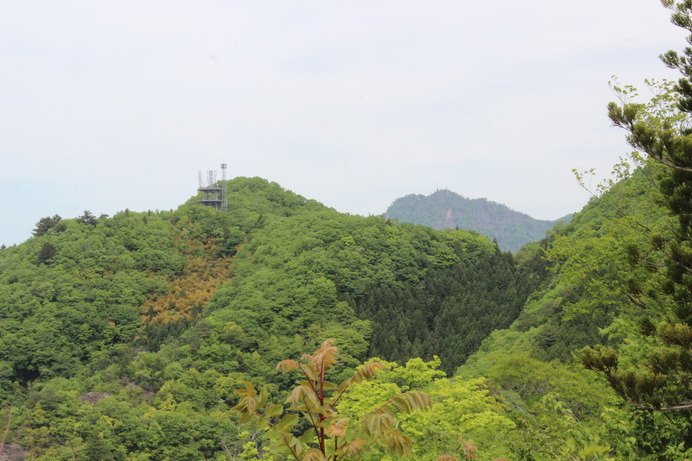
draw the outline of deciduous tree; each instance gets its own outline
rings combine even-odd
[[[341,382],[338,386],[326,380],[327,374],[337,361],[337,349],[331,340],[327,340],[312,354],[304,355],[300,361],[284,360],[277,365],[277,370],[287,373],[297,369],[304,377],[287,397],[288,410],[281,404],[270,403],[265,389],[258,393],[253,384],[246,381],[245,388],[236,392],[242,397],[234,409],[240,413],[240,423],[251,422],[266,430],[274,448],[299,461],[310,461],[359,459],[370,449],[380,447],[396,455],[407,455],[411,448],[411,439],[398,430],[397,415],[431,407],[432,403],[426,394],[416,391],[407,392],[394,396],[356,422],[339,414],[336,406],[352,384],[372,378],[377,371],[383,367],[382,362],[372,362],[360,368],[352,377]]]

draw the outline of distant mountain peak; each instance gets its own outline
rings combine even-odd
[[[569,221],[569,216],[553,221],[535,219],[528,215],[514,210],[505,205],[482,198],[470,199],[448,189],[439,189],[429,195],[410,194],[395,200],[385,213],[385,217],[398,219],[399,221],[424,225],[437,229],[456,228],[475,231],[496,240],[502,250],[515,252],[525,244],[543,239],[547,231],[559,221]]]

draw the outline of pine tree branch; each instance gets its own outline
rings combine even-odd
[[[663,165],[668,167],[679,171],[692,172],[692,168],[683,167],[675,164],[671,162],[665,160],[661,157],[655,156],[648,153],[649,157]]]
[[[628,399],[626,399],[627,403],[628,403],[638,408],[650,411],[677,411],[692,410],[692,402],[688,403],[684,403],[677,405],[666,407],[653,407],[641,404]]]

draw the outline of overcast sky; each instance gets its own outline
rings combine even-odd
[[[43,216],[77,217],[87,208],[95,214],[175,208],[196,193],[198,173],[228,163],[228,176],[260,176],[345,213],[382,214],[394,199],[412,193],[429,194],[444,187],[470,198],[485,197],[540,219],[554,219],[580,209],[590,198],[575,182],[571,170],[594,168],[605,173],[628,149],[623,132],[609,125],[604,106],[614,98],[607,84],[612,75],[639,86],[645,77],[677,77],[658,60],[659,53],[684,47],[684,32],[669,23],[669,12],[655,0],[395,0],[276,0],[170,0],[66,1],[0,0],[0,244],[17,244],[29,238],[35,223]]]

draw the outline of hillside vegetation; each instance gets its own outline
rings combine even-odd
[[[625,131],[636,152],[615,167],[616,178],[599,186],[589,204],[567,225],[554,228],[543,239],[506,254],[488,238],[473,231],[433,228],[385,219],[342,214],[260,178],[237,178],[227,182],[229,212],[217,211],[199,204],[196,196],[173,211],[121,212],[114,216],[44,217],[37,222],[32,239],[0,251],[0,399],[3,403],[0,457],[37,460],[272,460],[324,461],[413,459],[418,460],[613,460],[676,461],[692,458],[692,129],[692,48],[681,55],[670,51],[662,59],[684,77],[677,83],[650,83],[655,96],[645,103],[633,102],[634,88],[613,86],[621,102],[608,105],[610,120]],[[692,34],[692,4],[664,1],[674,12],[672,21]]]
[[[249,379],[268,384],[278,394],[288,384],[273,373],[273,364],[288,356],[298,356],[328,338],[334,338],[340,349],[340,373],[347,373],[372,356],[404,362],[418,356],[431,360],[439,354],[442,370],[455,370],[492,330],[507,327],[515,319],[531,287],[509,253],[504,255],[488,238],[466,231],[437,231],[421,226],[392,223],[378,217],[347,216],[260,179],[238,178],[228,182],[230,212],[224,213],[199,205],[194,198],[175,211],[135,213],[127,210],[112,217],[96,217],[88,212],[75,219],[43,218],[37,225],[33,239],[0,252],[0,291],[2,298],[0,353],[3,375],[2,397],[12,411],[10,438],[38,459],[54,459],[80,453],[82,457],[107,457],[152,456],[156,459],[212,458],[223,455],[226,446],[240,443],[230,407],[235,400],[233,391]],[[184,423],[197,427],[187,439],[172,436],[173,426]],[[126,436],[117,430],[136,423],[140,433]],[[113,426],[106,431],[102,424],[106,415]],[[113,405],[128,413],[117,417]],[[100,397],[89,403],[88,395]]]
[[[333,377],[340,380],[369,359],[387,367],[375,379],[354,385],[338,408],[353,419],[373,405],[406,391],[425,391],[436,403],[424,414],[401,417],[415,459],[431,459],[445,453],[521,459],[556,459],[575,453],[645,457],[684,436],[689,424],[667,418],[633,417],[607,385],[572,360],[583,346],[624,344],[636,330],[625,286],[635,277],[642,283],[652,283],[648,272],[631,272],[627,257],[632,244],[649,253],[641,228],[666,233],[672,220],[659,205],[649,166],[590,203],[573,221],[541,242],[524,247],[516,256],[501,252],[488,238],[472,232],[392,223],[381,218],[344,215],[259,178],[237,178],[228,182],[230,212],[222,213],[190,201],[174,211],[137,213],[128,211],[109,216],[39,221],[35,238],[0,253],[2,390],[11,445],[34,459],[242,459],[270,456],[260,433],[242,425],[231,408],[239,401],[235,391],[251,380],[279,399],[290,387],[293,378],[275,373],[273,365],[286,358],[297,358],[331,337],[340,350]],[[368,459],[381,459],[379,448]]]

